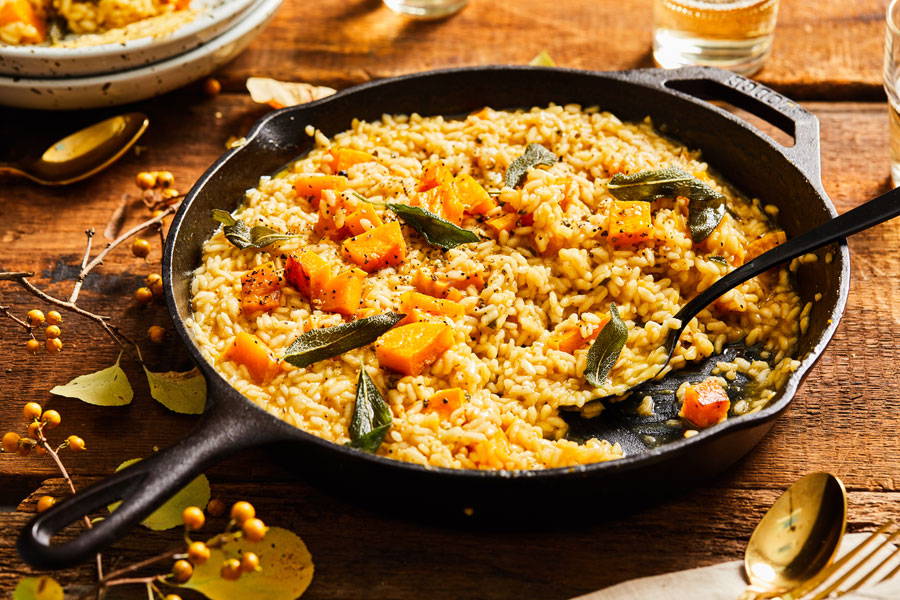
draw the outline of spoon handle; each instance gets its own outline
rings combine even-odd
[[[729,290],[777,265],[790,260],[896,217],[900,215],[900,188],[896,188],[835,218],[768,251],[721,278],[682,307],[674,317],[682,320],[683,326],[704,308]]]

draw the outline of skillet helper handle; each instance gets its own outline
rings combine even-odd
[[[43,569],[55,569],[73,566],[84,561],[119,538],[130,528],[144,519],[214,462],[227,454],[253,444],[252,430],[239,424],[222,406],[215,406],[206,415],[193,433],[178,443],[134,464],[87,488],[32,519],[21,532],[17,545],[20,555],[32,567]],[[60,544],[53,544],[51,538],[67,526],[120,499],[122,505],[89,528],[79,532],[75,538]]]
[[[685,67],[671,70],[655,70],[657,83],[662,87],[704,100],[717,100],[724,101],[749,112],[789,134],[794,138],[794,146],[785,146],[779,143],[780,151],[792,162],[801,168],[806,177],[818,185],[820,172],[819,123],[814,115],[790,99],[760,83],[729,71],[708,67]],[[757,131],[765,136],[765,132]]]

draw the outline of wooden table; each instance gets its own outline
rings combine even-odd
[[[252,500],[270,523],[289,527],[306,539],[318,568],[307,598],[567,598],[627,579],[739,558],[757,519],[785,486],[806,472],[825,469],[842,477],[850,492],[850,531],[870,530],[888,518],[900,516],[900,390],[895,369],[900,360],[900,224],[895,221],[851,239],[852,266],[850,303],[836,336],[786,414],[754,452],[724,475],[618,519],[593,519],[589,500],[580,507],[589,517],[581,527],[552,528],[542,524],[495,533],[416,523],[380,514],[305,484],[264,450],[245,451],[209,471],[215,497]],[[650,66],[650,1],[581,0],[496,2],[475,0],[459,15],[441,22],[412,22],[390,13],[375,0],[287,1],[263,36],[219,75],[226,92],[211,99],[194,86],[139,105],[153,122],[138,154],[132,153],[99,177],[64,189],[48,189],[21,182],[0,183],[4,225],[0,229],[0,270],[34,270],[51,291],[66,294],[83,247],[83,230],[90,225],[101,230],[140,169],[170,169],[183,190],[221,153],[229,136],[242,134],[265,110],[251,103],[242,86],[247,75],[262,75],[339,86],[433,67],[526,61],[544,47],[563,66],[606,70]],[[889,188],[887,114],[880,83],[883,0],[821,1],[783,0],[773,55],[757,79],[803,102],[821,121],[824,186],[842,212]],[[121,461],[173,443],[189,430],[195,419],[170,413],[152,400],[144,386],[136,384],[135,402],[124,408],[102,408],[48,395],[50,386],[111,364],[118,352],[94,325],[68,315],[64,327],[65,351],[57,356],[26,354],[23,335],[8,319],[0,322],[0,430],[19,426],[21,403],[32,399],[62,411],[65,430],[85,437],[91,451],[66,458],[79,486],[110,473]],[[32,572],[15,557],[14,536],[33,511],[35,494],[62,489],[49,460],[4,456],[0,458],[0,505],[19,505],[18,511],[0,513],[0,595],[7,596],[20,576]],[[80,304],[112,316],[131,335],[144,342],[148,324],[168,324],[164,308],[136,309],[129,297],[143,276],[158,269],[158,247],[147,265],[120,250],[88,280]],[[45,114],[1,110],[2,145],[11,150],[22,139],[47,137],[96,118],[98,114]],[[118,560],[134,559],[171,544],[178,534],[135,531],[109,555]],[[0,303],[12,305],[19,314],[39,304],[15,286],[0,283]],[[171,344],[152,353],[150,363],[170,369],[188,366]],[[62,583],[88,583],[93,575],[88,566],[57,573]],[[136,383],[140,376],[130,363],[126,370]]]

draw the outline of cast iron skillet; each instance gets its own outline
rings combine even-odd
[[[313,474],[366,493],[362,497],[395,498],[407,506],[423,501],[451,512],[473,506],[478,514],[515,508],[527,511],[591,502],[649,482],[670,487],[722,471],[751,449],[771,427],[775,418],[785,410],[801,382],[832,337],[845,305],[849,282],[849,254],[845,243],[836,248],[833,260],[804,265],[796,275],[803,302],[820,292],[823,298],[814,304],[809,329],[799,342],[800,367],[768,407],[756,413],[734,418],[691,437],[651,448],[638,443],[615,420],[593,419],[596,434],[624,441],[629,456],[616,461],[550,470],[509,472],[428,468],[375,456],[327,442],[281,421],[238,394],[202,357],[183,321],[190,313],[189,287],[192,270],[199,264],[201,246],[218,225],[209,217],[211,208],[233,209],[261,175],[271,173],[311,148],[311,139],[303,131],[310,124],[329,134],[346,129],[353,118],[374,119],[385,113],[463,114],[487,105],[497,108],[576,102],[608,109],[624,120],[639,120],[650,114],[659,130],[702,152],[706,160],[747,194],[780,206],[779,224],[793,237],[837,215],[820,184],[817,119],[793,102],[753,81],[715,69],[641,70],[608,73],[544,68],[496,66],[435,71],[364,84],[323,100],[271,113],[254,125],[244,146],[229,151],[207,170],[186,197],[169,231],[163,266],[167,302],[178,332],[206,377],[209,391],[208,407],[196,430],[181,442],[93,486],[35,518],[22,532],[17,546],[25,561],[38,568],[56,568],[74,565],[118,538],[194,477],[225,456],[247,446],[286,441],[292,461]],[[795,137],[795,145],[786,148],[750,124],[700,98],[723,100],[753,113]],[[52,545],[51,537],[80,517],[121,498],[123,505],[92,529],[65,543]]]

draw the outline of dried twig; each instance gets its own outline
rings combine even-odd
[[[2,313],[16,323],[23,327],[26,331],[28,333],[34,337],[32,332],[33,328],[30,324],[12,314],[8,306],[0,306],[0,313]]]
[[[87,274],[85,269],[89,259],[92,246],[92,242],[94,234],[95,233],[93,228],[89,228],[85,233],[87,238],[85,251],[81,263],[81,269],[75,283],[71,294],[69,298],[69,302],[74,304],[77,300],[81,288]]]

